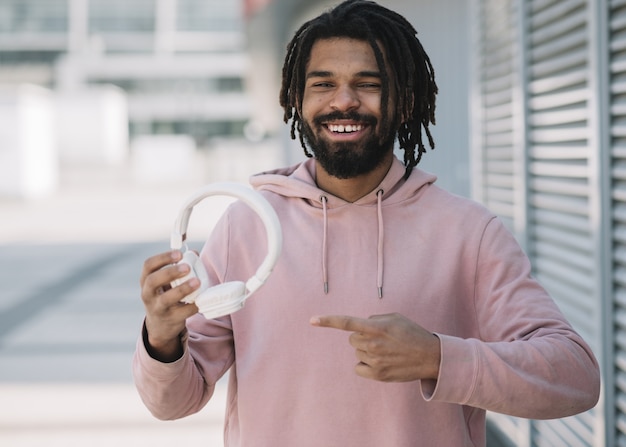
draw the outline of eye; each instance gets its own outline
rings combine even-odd
[[[330,88],[334,85],[332,83],[325,81],[319,81],[321,82],[317,82],[311,85],[311,87],[320,88]]]
[[[363,89],[370,90],[379,90],[381,87],[380,83],[372,82],[364,82],[359,84],[358,83],[358,87]]]

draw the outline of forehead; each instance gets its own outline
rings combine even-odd
[[[320,39],[315,42],[312,47],[307,65],[307,73],[314,71],[325,71],[333,73],[346,70],[361,71],[365,70],[372,71],[378,71],[379,69],[374,52],[370,45],[367,41],[348,38],[340,37],[338,38]]]

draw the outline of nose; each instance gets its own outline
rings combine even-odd
[[[360,105],[360,101],[357,93],[354,89],[349,86],[339,86],[333,96],[330,106],[335,110],[346,111],[358,108]]]

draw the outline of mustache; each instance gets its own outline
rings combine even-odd
[[[353,111],[345,113],[339,111],[335,111],[328,114],[315,117],[313,121],[317,126],[321,126],[325,122],[337,120],[349,120],[358,122],[373,126],[376,125],[378,120],[374,116],[368,115],[363,115]]]

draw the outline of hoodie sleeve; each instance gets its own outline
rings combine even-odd
[[[519,417],[538,419],[560,418],[586,411],[597,403],[600,390],[600,374],[597,362],[589,346],[573,329],[543,288],[531,276],[530,262],[513,237],[498,219],[492,219],[486,226],[477,257],[474,291],[474,316],[478,337],[466,339],[440,334],[441,348],[440,374],[437,381],[422,381],[422,393],[426,399],[467,405]]]
[[[216,384],[233,363],[232,335],[229,326],[230,318],[226,317],[221,320],[214,320],[211,324],[200,322],[206,328],[203,334],[185,332],[181,334],[184,350],[182,357],[175,362],[163,363],[152,358],[145,348],[145,326],[138,340],[133,360],[133,375],[136,387],[143,402],[155,417],[162,420],[173,420],[193,414],[201,410],[212,397]],[[191,319],[205,319],[202,315],[198,314]],[[204,349],[203,353],[199,355],[198,349]],[[202,343],[202,338],[207,343]]]

